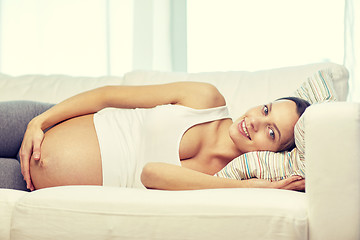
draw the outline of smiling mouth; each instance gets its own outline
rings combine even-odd
[[[245,119],[241,121],[239,125],[240,131],[241,129],[241,133],[246,136],[250,141],[251,139],[251,138],[249,134],[247,127],[246,129]]]

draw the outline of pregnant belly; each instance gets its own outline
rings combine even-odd
[[[48,187],[67,185],[102,185],[102,171],[100,151],[97,137],[93,121],[93,115],[91,114],[68,120],[54,127],[46,132],[41,148],[41,158],[39,162],[31,159],[30,166],[30,172],[33,183],[36,189]]]

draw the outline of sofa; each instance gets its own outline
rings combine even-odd
[[[266,239],[287,240],[291,239],[302,240],[360,239],[360,126],[360,103],[346,102],[348,89],[348,72],[344,66],[333,63],[315,63],[310,65],[295,66],[252,72],[242,71],[226,72],[184,73],[149,71],[133,71],[122,76],[88,77],[57,75],[41,75],[11,76],[0,73],[0,101],[26,100],[56,103],[77,93],[105,85],[128,85],[151,84],[178,81],[192,81],[209,82],[215,85],[225,97],[231,114],[235,118],[252,106],[269,102],[280,97],[291,95],[305,80],[315,72],[321,70],[330,73],[339,101],[310,106],[304,114],[305,123],[306,165],[306,192],[272,189],[219,189],[184,191],[168,191],[90,186],[68,186],[49,188],[31,192],[18,189],[0,188],[0,240],[45,239],[97,239],[177,239]],[[10,162],[14,165],[14,174],[20,174],[19,161],[15,159],[0,159]],[[0,179],[8,174],[0,171]]]

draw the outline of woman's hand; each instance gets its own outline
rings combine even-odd
[[[35,189],[32,183],[30,172],[30,161],[32,157],[37,161],[41,159],[41,144],[44,137],[44,133],[39,124],[34,119],[29,123],[22,142],[20,150],[20,157],[21,169],[23,177],[27,184],[27,188],[32,191]]]
[[[290,190],[301,191],[305,191],[305,179],[300,176],[292,176],[286,179],[274,182],[271,183],[274,184],[276,188]]]
[[[253,178],[245,181],[247,181],[252,182],[256,187],[265,188],[285,189],[286,190],[305,191],[305,179],[300,176],[292,176],[285,179],[277,181],[270,181],[262,179]]]

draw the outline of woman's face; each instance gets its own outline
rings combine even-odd
[[[284,148],[290,141],[293,142],[294,127],[299,117],[296,110],[296,105],[293,101],[287,100],[280,100],[268,104],[255,107],[249,110],[232,124],[229,130],[230,137],[238,149],[243,153],[254,151],[270,151],[277,152]]]

